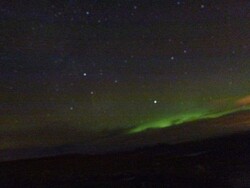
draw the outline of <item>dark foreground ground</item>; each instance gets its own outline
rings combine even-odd
[[[245,188],[250,187],[250,132],[230,136],[200,141],[175,145],[159,145],[152,147],[138,149],[130,152],[112,153],[101,155],[68,155],[35,159],[6,162],[0,163],[0,187],[98,187],[186,187],[216,187],[221,188],[226,187]]]

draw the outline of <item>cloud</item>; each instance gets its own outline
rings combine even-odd
[[[237,100],[236,102],[236,106],[246,106],[250,105],[250,95],[246,96]]]

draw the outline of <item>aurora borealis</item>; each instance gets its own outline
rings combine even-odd
[[[57,146],[75,144],[89,148],[100,142],[107,143],[112,147],[119,143],[115,138],[120,136],[128,139],[143,132],[149,132],[154,129],[171,127],[200,120],[215,119],[233,113],[250,109],[250,46],[249,0],[214,0],[210,1],[162,0],[155,1],[149,0],[118,0],[114,1],[104,0],[74,0],[8,1],[0,1],[1,28],[0,33],[1,50],[0,63],[0,150],[5,150]],[[141,142],[149,143],[149,139]]]
[[[149,123],[143,124],[134,128],[133,128],[128,132],[131,133],[135,133],[147,130],[147,129],[151,129],[164,128],[181,124],[189,122],[196,121],[204,119],[213,119],[221,117],[235,112],[245,110],[250,109],[250,107],[246,107],[242,108],[238,108],[232,110],[214,113],[205,113],[201,111],[202,112],[196,112],[178,115],[176,116],[172,116],[166,119],[162,119],[158,121],[156,121]]]

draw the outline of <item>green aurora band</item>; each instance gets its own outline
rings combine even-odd
[[[189,122],[192,122],[200,120],[209,119],[213,119],[221,117],[225,115],[226,115],[240,111],[246,110],[250,110],[250,106],[245,106],[243,107],[242,107],[225,111],[217,112],[205,111],[207,110],[201,111],[203,110],[200,111],[185,113],[173,116],[172,116],[151,122],[150,122],[143,124],[140,125],[129,130],[128,134],[130,134],[142,132],[148,129],[156,129],[165,128],[173,126],[178,125]]]

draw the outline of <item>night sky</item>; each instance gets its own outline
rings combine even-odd
[[[97,140],[103,138],[112,139],[112,136],[137,134],[159,128],[176,126],[183,123],[204,119],[213,119],[234,112],[250,108],[250,0],[219,0],[215,1],[159,0],[72,0],[65,1],[33,0],[1,0],[0,5],[0,137],[0,150],[23,148],[46,147],[78,143],[91,146]]]

